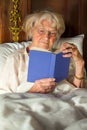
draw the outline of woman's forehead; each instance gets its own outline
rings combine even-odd
[[[55,22],[45,19],[38,21],[36,21],[35,25],[41,27],[41,26],[44,27],[56,28],[57,26]]]

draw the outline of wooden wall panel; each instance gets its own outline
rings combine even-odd
[[[0,1],[0,42],[4,42],[6,38],[7,42],[9,39],[9,37],[10,33],[8,28],[9,22],[9,18],[8,14],[9,10],[8,10],[10,6],[10,1],[4,0],[6,1]]]
[[[49,9],[51,9],[56,11],[62,14],[64,17],[66,25],[66,34],[63,35],[70,36],[80,33],[79,29],[80,25],[79,26],[80,17],[80,13],[81,9],[80,11],[81,2],[80,1],[82,0],[74,0],[76,1],[68,0],[36,0],[38,1],[32,0],[31,8],[32,12],[36,10]]]
[[[9,21],[9,14],[13,8],[13,4],[11,0],[0,0],[0,43],[9,42],[13,42],[12,35],[9,29],[10,24]],[[23,22],[24,17],[29,13],[30,13],[30,9],[31,5],[30,0],[20,0],[19,7],[20,12],[21,14],[21,18]],[[24,33],[22,32],[20,33],[20,37],[19,41],[21,41],[25,39]],[[22,26],[22,22],[21,23]]]
[[[78,34],[79,32],[79,12],[80,8],[79,9],[80,5],[80,4],[79,0],[75,0],[74,2],[70,0],[68,0],[67,5],[67,16],[66,21],[67,27],[68,31],[67,29],[67,34],[68,36],[72,36]]]
[[[32,0],[31,5],[31,11],[33,12],[39,10],[47,9],[51,9],[59,12],[60,13],[61,13],[65,16],[67,16],[67,0],[39,0],[35,1],[37,0]]]
[[[81,14],[82,17],[80,19],[80,23],[81,27],[80,25],[81,29],[80,27],[81,31],[81,33],[82,31],[85,35],[83,47],[83,53],[84,51],[83,55],[85,60],[86,71],[87,69],[87,0],[82,0],[82,12],[81,10],[82,16]]]
[[[31,11],[31,1],[29,0],[20,0],[20,8],[19,6],[21,15],[21,21],[22,19],[21,26],[23,23],[23,21],[26,15],[27,17],[28,13],[29,15]],[[19,37],[20,37],[19,42],[26,40],[26,37],[24,32],[22,31],[21,30]]]

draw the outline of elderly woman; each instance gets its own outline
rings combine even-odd
[[[25,49],[21,49],[16,52],[7,58],[7,59],[3,72],[0,77],[0,93],[13,92],[29,92],[44,93],[48,93],[52,91],[53,91],[56,86],[55,78],[47,78],[38,80],[33,83],[27,82],[28,61],[28,56],[29,50],[30,50],[34,47],[35,47],[48,50],[51,51],[56,41],[63,33],[65,29],[65,27],[63,19],[61,15],[51,11],[41,11],[39,12],[38,12],[31,14],[28,16],[26,18],[23,25],[23,29],[25,32],[28,39],[32,39],[32,43],[26,48]],[[77,48],[75,45],[67,43],[65,43],[60,47],[60,51],[64,53],[64,57],[72,57],[75,64],[75,74],[73,77],[73,79],[72,83],[75,87],[79,87],[77,88],[83,87],[84,71],[84,61]],[[68,53],[66,55],[66,52],[70,52]]]

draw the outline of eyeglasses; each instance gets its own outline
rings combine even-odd
[[[37,31],[40,35],[43,35],[48,34],[49,37],[56,37],[57,35],[57,31],[55,30],[50,31],[46,30],[43,28],[38,28]]]

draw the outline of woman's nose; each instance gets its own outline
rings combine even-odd
[[[48,31],[46,31],[44,35],[45,37],[50,38],[50,32]]]

